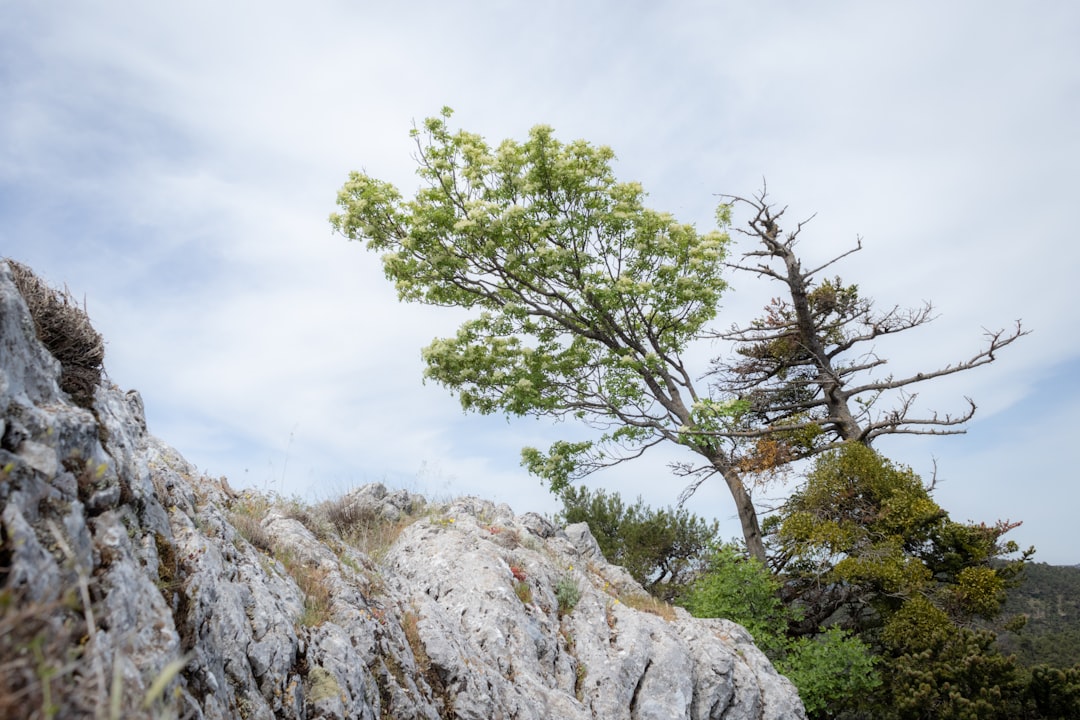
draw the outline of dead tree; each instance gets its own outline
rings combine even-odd
[[[916,385],[994,362],[997,352],[1028,333],[1018,320],[1012,329],[987,332],[987,344],[969,359],[905,377],[871,377],[870,371],[883,367],[888,361],[876,355],[870,343],[879,338],[917,328],[935,319],[930,302],[909,310],[894,307],[884,312],[876,311],[872,300],[861,296],[856,285],[844,285],[839,277],[825,277],[823,272],[843,258],[861,249],[861,244],[816,267],[805,269],[795,250],[804,221],[786,234],[779,224],[785,212],[767,203],[765,191],[752,199],[728,196],[732,204],[749,207],[752,215],[745,228],[737,230],[756,242],[731,268],[776,280],[785,285],[785,297],[772,300],[761,318],[716,336],[735,344],[734,359],[715,359],[709,376],[720,394],[737,399],[737,419],[722,434],[742,441],[744,471],[768,471],[852,441],[870,445],[876,437],[888,434],[944,435],[963,433],[977,405],[968,397],[966,409],[957,414],[915,413]],[[894,401],[884,410],[878,406],[883,397]]]

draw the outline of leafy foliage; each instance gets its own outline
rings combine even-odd
[[[719,525],[716,521],[709,523],[681,508],[655,510],[645,505],[640,497],[631,506],[626,506],[618,493],[609,493],[603,490],[591,491],[584,486],[567,488],[561,495],[564,506],[559,519],[565,524],[586,522],[608,562],[622,566],[651,593],[670,601],[680,594],[703,567],[712,545],[717,540]]]
[[[881,684],[880,674],[876,668],[878,661],[864,641],[833,625],[814,637],[802,637],[789,640],[784,654],[776,664],[778,670],[792,681],[798,689],[806,711],[811,718],[832,717],[846,713],[856,713],[869,706],[871,693]]]
[[[640,449],[661,434],[673,437],[682,421],[655,396],[671,396],[670,382],[687,383],[677,356],[714,316],[724,284],[720,276],[727,237],[718,231],[702,235],[669,215],[646,208],[640,184],[616,182],[611,166],[613,151],[580,141],[563,144],[546,125],[533,128],[523,144],[508,139],[493,149],[474,133],[451,131],[446,122],[452,113],[446,109],[413,132],[419,147],[419,175],[424,186],[409,202],[390,184],[353,172],[337,199],[344,212],[331,217],[335,228],[350,238],[366,240],[369,249],[383,252],[385,275],[394,281],[401,299],[478,310],[479,315],[463,323],[455,337],[438,339],[425,349],[426,376],[458,392],[464,409],[525,415],[569,415],[619,426],[604,443]],[[559,490],[581,472],[583,454],[603,465],[608,456],[586,444],[559,444],[551,454],[528,453],[526,463]]]
[[[679,470],[701,480],[720,472],[732,493],[748,547],[761,558],[764,554],[756,512],[736,458],[710,425],[737,411],[726,393],[711,397],[712,387],[695,388],[695,373],[685,365],[681,354],[695,341],[711,335],[706,326],[714,317],[726,284],[721,276],[728,244],[729,207],[723,204],[716,213],[720,230],[703,233],[667,214],[647,208],[641,184],[616,181],[611,148],[557,140],[550,126],[535,126],[524,143],[506,139],[493,149],[479,135],[449,129],[450,109],[414,128],[421,188],[408,200],[392,184],[355,171],[339,193],[331,223],[338,232],[382,254],[383,268],[402,300],[473,310],[453,337],[438,338],[423,350],[426,377],[456,392],[465,410],[576,419],[602,432],[598,440],[556,441],[548,451],[525,447],[521,462],[558,492],[592,471],[631,459],[663,441],[686,446],[699,457]]]
[[[884,433],[952,433],[975,411],[958,416],[913,417],[906,386],[991,363],[995,352],[1026,333],[991,332],[988,347],[967,360],[907,378],[852,382],[886,361],[856,347],[879,336],[916,327],[930,320],[930,308],[876,314],[854,285],[815,277],[838,258],[806,271],[792,250],[800,228],[784,237],[777,213],[763,200],[730,199],[754,213],[745,232],[756,246],[731,266],[786,283],[791,301],[776,301],[764,319],[720,335],[709,329],[726,286],[723,278],[732,204],[722,204],[716,213],[720,230],[701,234],[670,215],[647,208],[641,185],[615,180],[612,149],[579,141],[561,143],[549,126],[534,126],[525,142],[506,140],[493,148],[477,134],[449,129],[450,109],[414,128],[421,188],[408,200],[391,184],[354,171],[337,196],[340,211],[329,218],[337,231],[382,254],[383,268],[402,300],[474,311],[453,337],[438,338],[423,350],[426,377],[456,392],[465,411],[578,419],[603,433],[597,440],[558,440],[546,451],[525,447],[521,462],[558,493],[592,471],[631,459],[663,441],[683,445],[698,457],[675,465],[678,473],[692,479],[683,496],[720,473],[735,503],[748,553],[764,562],[767,556],[748,482],[785,470],[792,462],[851,441],[866,443]],[[722,337],[739,345],[740,362],[717,362],[703,389],[681,357],[695,340]],[[900,407],[876,415],[869,410],[883,393],[900,390]]]
[[[994,526],[955,523],[931,498],[928,490],[910,469],[896,466],[866,446],[856,443],[820,456],[808,477],[805,487],[793,494],[775,522],[773,540],[777,560],[789,579],[784,591],[805,612],[804,629],[813,632],[819,625],[838,619],[859,631],[882,628],[886,638],[890,635],[911,643],[916,636],[932,635],[937,627],[998,615],[1006,595],[1033,549],[1012,560],[1001,559],[1018,551],[1017,544],[1000,539],[1013,526],[1004,522]]]
[[[744,625],[779,670],[796,684],[810,717],[879,718],[890,720],[925,718],[1070,718],[1080,715],[1080,668],[1023,667],[995,646],[993,634],[969,627],[974,620],[998,617],[1004,593],[1017,583],[1026,553],[1016,560],[1001,559],[1017,549],[1000,538],[1011,527],[953,523],[915,474],[858,444],[820,456],[803,486],[773,522],[771,538],[780,570],[777,574],[736,546],[716,543],[714,526],[699,555],[677,600],[698,617],[724,617]],[[650,545],[637,524],[626,520],[658,516],[640,500],[628,508],[615,493],[578,488],[564,494],[564,518],[588,522],[609,560],[633,541]]]
[[[1032,549],[1020,554],[1015,544],[1001,539],[1014,525],[963,524],[952,521],[912,470],[893,464],[862,444],[854,443],[818,457],[803,487],[793,495],[769,528],[787,605],[797,613],[789,628],[797,635],[818,638],[821,624],[837,624],[850,629],[873,650],[883,684],[865,699],[873,717],[903,720],[922,718],[1016,718],[1075,717],[1080,708],[1073,700],[1051,701],[1069,694],[1073,681],[1067,672],[1028,671],[994,645],[995,634],[972,626],[1000,617],[1007,590],[1016,586]]]
[[[756,559],[747,557],[731,545],[719,546],[711,559],[708,571],[694,583],[686,598],[686,608],[697,617],[723,617],[743,625],[752,635],[756,644],[768,654],[779,670],[795,683],[810,718],[834,715],[842,709],[855,709],[863,704],[863,696],[881,683],[869,647],[858,638],[837,627],[829,628],[816,637],[790,638],[787,634],[789,623],[795,618],[795,611],[780,601],[781,581]]]
[[[759,646],[766,650],[778,650],[783,644],[783,638],[790,613],[781,601],[779,595],[780,583],[757,559],[749,558],[732,546],[724,544],[718,547],[709,559],[708,569],[692,586],[685,599],[686,608],[696,617],[721,617],[739,623],[749,631]]]

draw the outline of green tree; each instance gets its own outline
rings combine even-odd
[[[473,310],[454,337],[437,339],[423,351],[427,377],[456,392],[465,410],[579,419],[604,433],[597,441],[558,441],[546,452],[526,447],[522,462],[557,492],[588,473],[638,456],[665,441],[687,447],[695,459],[674,465],[678,474],[691,479],[683,499],[712,476],[722,476],[732,496],[750,555],[767,559],[750,488],[770,472],[848,441],[868,444],[881,433],[955,433],[972,414],[913,417],[907,386],[993,362],[996,352],[1026,333],[992,333],[988,347],[968,360],[906,378],[861,381],[865,373],[885,363],[862,345],[880,336],[917,327],[930,320],[930,309],[876,314],[855,287],[816,278],[837,259],[806,271],[793,250],[799,230],[784,236],[777,213],[763,200],[730,199],[754,212],[745,233],[760,243],[739,262],[725,265],[732,205],[722,204],[716,212],[720,230],[702,234],[668,214],[645,208],[642,186],[615,180],[612,150],[580,141],[563,144],[548,126],[535,126],[523,144],[509,139],[492,149],[480,136],[448,128],[449,108],[414,130],[421,188],[409,201],[391,184],[354,172],[340,192],[332,224],[341,234],[383,254],[384,271],[404,300]],[[778,302],[749,327],[720,334],[709,328],[726,285],[721,275],[726,266],[781,280],[787,285],[792,300]],[[693,342],[720,337],[737,344],[736,360],[718,360],[704,382],[682,359]],[[900,391],[899,406],[880,413],[873,410],[880,396]]]
[[[1043,717],[1040,713],[1026,714],[1024,680],[1013,657],[1003,655],[993,647],[993,633],[955,626],[940,626],[933,641],[916,650],[915,643],[906,643],[909,649],[894,656],[886,663],[885,704],[891,711],[888,717],[894,716],[900,720],[920,720],[927,718],[946,720],[1014,720],[1025,717]]]
[[[911,470],[892,463],[861,443],[852,443],[818,456],[804,486],[794,493],[768,527],[770,544],[780,567],[786,603],[799,614],[789,627],[795,635],[816,636],[822,625],[838,625],[852,630],[878,654],[883,684],[879,692],[877,716],[903,718],[968,718],[1023,717],[1025,679],[1014,658],[1003,655],[993,644],[993,633],[970,629],[973,622],[999,616],[1007,589],[1015,584],[1032,549],[1020,554],[1015,543],[1001,539],[1014,525],[1003,523],[993,525],[956,523],[932,498],[929,490]]]
[[[1033,548],[1010,560],[1019,550],[1016,544],[1001,537],[1016,525],[1001,523],[994,525],[957,523],[931,498],[929,490],[909,468],[897,466],[862,444],[854,443],[821,455],[808,475],[806,485],[794,493],[777,516],[770,520],[770,542],[786,579],[785,591],[802,609],[808,631],[838,617],[848,626],[863,631],[877,628],[888,635],[891,623],[912,620],[895,634],[908,640],[931,633],[941,626],[998,616],[1008,587],[1014,585]]]
[[[683,362],[685,349],[706,334],[726,285],[721,276],[727,245],[728,206],[716,213],[721,230],[704,233],[644,205],[645,193],[638,183],[618,182],[612,169],[613,151],[581,141],[560,143],[549,126],[535,126],[524,143],[507,139],[493,149],[478,135],[448,128],[449,108],[442,113],[414,130],[421,188],[409,201],[391,184],[354,171],[339,193],[331,224],[347,238],[365,241],[368,249],[382,253],[383,267],[402,300],[474,310],[453,337],[437,339],[424,349],[425,376],[456,392],[464,410],[577,419],[604,432],[598,441],[558,441],[546,452],[526,447],[522,463],[558,492],[589,472],[639,456],[650,447],[666,442],[686,446],[701,460],[688,470],[723,477],[735,503],[747,547],[756,557],[765,558],[757,514],[736,457],[710,429],[735,410],[729,398],[695,385],[696,373]]]
[[[702,570],[719,533],[719,522],[710,523],[682,508],[656,510],[646,505],[640,497],[628,507],[617,493],[600,490],[591,491],[581,486],[566,488],[562,494],[563,509],[559,519],[565,524],[587,522],[607,561],[623,567],[652,594],[669,601],[676,599]]]

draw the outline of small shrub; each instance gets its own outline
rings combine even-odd
[[[514,589],[515,593],[521,602],[527,605],[533,603],[533,596],[531,587],[525,580],[520,580],[515,582]]]
[[[709,523],[681,508],[656,510],[645,505],[640,497],[632,504],[626,505],[618,493],[608,493],[602,490],[592,491],[582,486],[576,489],[569,486],[561,496],[564,507],[557,519],[564,524],[586,522],[599,545],[604,556],[610,563],[624,567],[649,593],[670,601],[681,594],[703,568],[711,547],[718,539],[719,523]]]
[[[576,606],[581,596],[581,590],[575,581],[569,576],[564,576],[557,583],[555,587],[555,594],[558,605],[558,613],[560,617],[571,613]]]
[[[739,623],[750,632],[756,645],[766,653],[777,668],[795,684],[810,718],[824,717],[847,711],[859,712],[862,705],[868,702],[873,690],[881,685],[881,678],[875,669],[872,649],[861,640],[837,628],[824,629],[817,637],[789,638],[785,632],[795,613],[781,603],[779,596],[779,582],[762,563],[746,557],[729,544],[717,549],[710,561],[710,570],[693,584],[686,606],[696,617],[720,617]]]
[[[790,679],[797,687],[809,717],[828,715],[828,710],[838,710],[842,706],[857,706],[862,698],[881,685],[881,679],[874,667],[875,659],[869,646],[838,628],[833,626],[816,637],[805,637],[790,641],[783,658],[775,663],[777,670]]]
[[[696,617],[725,618],[740,624],[749,631],[757,645],[767,652],[782,644],[790,612],[782,604],[779,595],[779,582],[761,562],[745,556],[732,545],[725,545],[716,549],[710,560],[709,570],[693,584],[687,597],[685,607]]]
[[[516,564],[511,564],[510,569],[511,573],[515,579],[520,582],[524,582],[527,578],[527,574],[524,569],[520,566]]]

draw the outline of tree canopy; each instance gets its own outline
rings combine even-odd
[[[337,198],[342,212],[331,216],[332,225],[347,238],[366,241],[368,249],[381,252],[385,272],[403,300],[474,309],[478,314],[462,324],[454,337],[439,338],[423,350],[427,376],[457,393],[464,410],[575,418],[603,431],[599,441],[558,441],[546,452],[524,448],[523,463],[557,492],[589,472],[627,460],[664,441],[684,445],[703,456],[711,472],[722,472],[734,497],[749,547],[763,554],[755,508],[738,470],[707,434],[695,432],[703,406],[713,413],[724,405],[702,395],[682,357],[690,343],[704,336],[726,286],[722,276],[729,237],[727,205],[717,211],[718,230],[702,233],[668,214],[647,208],[641,184],[616,181],[611,149],[581,141],[560,143],[549,126],[535,126],[524,143],[508,140],[491,149],[478,135],[448,128],[449,109],[412,132],[417,142],[421,189],[408,201],[393,185],[354,171]]]

